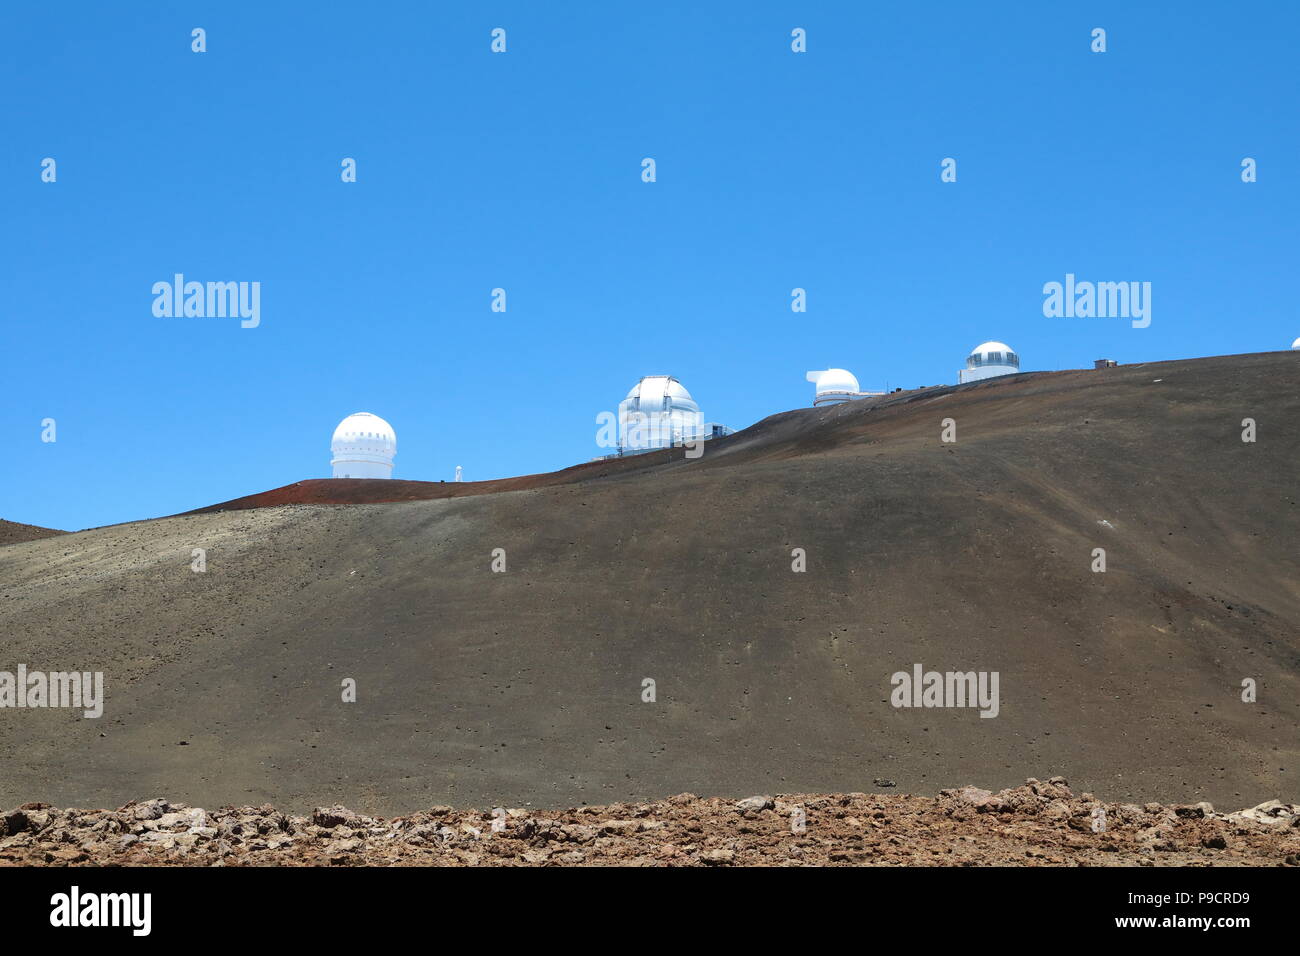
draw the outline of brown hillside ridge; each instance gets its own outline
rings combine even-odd
[[[678,448],[498,483],[302,482],[261,503],[89,530],[0,549],[0,669],[100,671],[105,679],[102,718],[67,709],[0,709],[0,806],[119,807],[145,793],[197,807],[267,804],[299,816],[327,804],[394,818],[429,807],[634,806],[682,791],[734,799],[770,793],[849,794],[880,778],[920,800],[964,780],[1000,791],[1046,770],[1119,804],[1210,802],[1223,808],[1300,802],[1300,352],[1278,352],[1010,377],[777,414],[686,459]],[[892,674],[925,671],[998,675],[996,717],[973,707],[894,707]],[[409,500],[338,505],[340,499],[397,495]],[[724,849],[683,833],[669,843]],[[1256,420],[1256,442],[1241,441],[1244,418]],[[205,550],[206,572],[191,571],[193,548]],[[956,443],[940,441],[947,418],[956,421]],[[1106,572],[1093,572],[1096,549],[1105,550]]]
[[[590,462],[555,472],[473,482],[433,482],[393,479],[320,478],[303,480],[282,487],[194,510],[185,514],[200,514],[297,504],[366,504],[441,499],[529,489],[573,483],[648,470],[677,459],[683,452],[653,452],[616,459]]]
[[[0,519],[0,546],[51,537],[65,534],[67,533],[59,530],[8,521]]]
[[[1060,776],[996,793],[970,786],[941,792],[937,798],[862,793],[749,797],[741,800],[701,799],[687,793],[660,801],[552,811],[526,809],[458,810],[443,805],[392,820],[363,816],[343,807],[318,808],[306,816],[289,816],[269,806],[202,810],[158,799],[132,802],[115,811],[58,810],[36,802],[8,812],[0,823],[0,865],[240,865],[769,866],[835,865],[1016,866],[1300,866],[1300,806],[1278,802],[1223,815],[1206,802],[1189,805],[1100,803],[1090,794],[1075,795]]]

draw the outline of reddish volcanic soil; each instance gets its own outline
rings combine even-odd
[[[561,473],[520,477],[480,482],[428,482],[396,479],[386,480],[338,478],[310,479],[192,511],[185,514],[201,514],[271,507],[292,504],[356,504],[389,503],[449,498],[563,483],[555,477]]]
[[[0,546],[51,537],[66,534],[64,531],[8,521],[0,520]]]
[[[560,471],[473,482],[431,482],[396,479],[387,480],[334,478],[307,479],[288,485],[190,511],[183,514],[203,514],[300,504],[363,504],[404,502],[455,498],[570,484],[645,471],[661,466],[681,456],[681,449],[580,464]]]

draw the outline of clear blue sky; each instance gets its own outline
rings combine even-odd
[[[1300,174],[1296,3],[771,3],[7,3],[0,21],[3,380],[0,518],[71,529],[168,514],[328,473],[330,432],[343,416],[362,409],[387,417],[399,435],[396,477],[482,479],[558,469],[596,456],[595,423],[643,374],[675,374],[694,393],[707,418],[739,428],[812,399],[806,369],[848,367],[867,389],[952,382],[970,347],[988,338],[1011,342],[1029,370],[1083,367],[1101,355],[1128,362],[1286,348],[1300,332],[1296,301]],[[1070,272],[1089,280],[1152,282],[1153,324],[1141,330],[1122,319],[1044,318],[1042,286]],[[180,272],[190,279],[260,281],[261,327],[229,319],[155,318],[151,286]],[[340,182],[341,158],[357,158],[358,183]],[[508,313],[490,312],[490,289],[507,289]],[[508,53],[489,52],[492,28],[507,29]],[[808,313],[790,312],[792,288],[808,289]],[[958,182],[940,183],[942,158],[958,159]],[[208,53],[191,53],[191,28],[206,28]],[[1240,161],[1255,157],[1260,181],[1241,183]],[[1089,52],[1093,27],[1107,29],[1107,53]],[[808,53],[790,52],[793,27],[807,29]],[[57,159],[57,183],[40,182],[42,158]],[[642,158],[657,160],[658,182],[641,182]],[[39,440],[45,417],[57,420],[57,443]]]

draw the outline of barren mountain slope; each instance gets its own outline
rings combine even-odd
[[[0,548],[0,670],[103,670],[108,702],[97,721],[68,710],[0,710],[0,802],[112,807],[156,793],[197,806],[273,803],[289,811],[338,802],[369,813],[404,813],[433,804],[558,806],[656,798],[685,790],[707,795],[871,791],[876,778],[921,795],[971,780],[999,788],[1047,770],[1117,800],[1210,801],[1231,808],[1300,797],[1300,536],[1295,469],[1300,450],[1300,355],[1274,353],[1018,377],[774,416],[686,461],[679,450],[578,468],[505,491],[434,485],[460,497],[382,504],[296,505],[191,515],[98,529]],[[891,707],[891,673],[924,669],[999,672],[1000,712]],[[207,572],[191,571],[192,548],[206,548]],[[340,701],[343,679],[356,679],[357,702]],[[1241,701],[1244,678],[1258,682],[1258,702]],[[1258,441],[1241,442],[1245,417],[1257,420]],[[956,443],[939,440],[944,418],[956,421]],[[806,551],[807,572],[791,572],[794,548]],[[1092,573],[1095,548],[1105,548],[1107,572]],[[496,548],[505,549],[506,573],[490,570]],[[644,679],[655,680],[656,701],[642,701]]]

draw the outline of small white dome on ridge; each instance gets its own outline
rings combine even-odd
[[[853,400],[861,395],[859,382],[851,372],[841,368],[831,368],[823,370],[811,370],[806,373],[805,379],[815,384],[814,406],[825,404],[834,404]]]
[[[1020,356],[1008,345],[999,341],[987,341],[975,347],[967,357],[964,369],[959,370],[959,383],[974,381],[1006,375],[1017,374],[1020,370]]]
[[[998,341],[988,341],[973,349],[967,360],[967,368],[975,368],[985,365],[1003,365],[1019,368],[1019,357],[1010,346]]]
[[[348,416],[336,427],[331,442],[333,478],[391,478],[397,447],[396,435],[391,425],[380,417],[367,412],[359,412]]]

